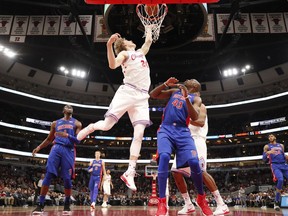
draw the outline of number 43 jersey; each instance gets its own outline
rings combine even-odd
[[[162,124],[165,125],[183,126],[188,126],[189,122],[190,122],[190,118],[188,114],[188,110],[186,102],[180,90],[175,92],[171,95],[171,96],[167,104],[163,113],[162,120]],[[189,100],[193,103],[195,95],[193,94],[189,94]]]

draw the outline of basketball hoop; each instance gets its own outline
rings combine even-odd
[[[148,5],[144,4],[138,4],[136,7],[136,12],[142,23],[145,28],[145,32],[143,37],[146,37],[146,27],[148,26],[152,26],[152,35],[153,43],[157,41],[159,37],[161,25],[164,19],[168,12],[168,6],[165,4],[152,4]]]

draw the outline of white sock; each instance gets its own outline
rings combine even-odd
[[[183,200],[184,198],[185,205],[191,205],[192,203],[190,199],[190,197],[188,193],[188,192],[184,193],[181,193]]]
[[[219,204],[220,205],[224,205],[225,204],[219,192],[219,190],[217,190],[213,192],[212,193],[216,201],[218,207]]]
[[[135,171],[136,166],[137,162],[137,160],[131,160],[130,158],[129,163],[128,170],[126,171]]]

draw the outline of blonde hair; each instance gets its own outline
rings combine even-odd
[[[120,52],[122,52],[120,51],[126,50],[126,46],[124,44],[125,38],[119,38],[115,41],[114,46],[114,50],[117,56]]]

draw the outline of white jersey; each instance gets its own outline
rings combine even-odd
[[[128,57],[125,62],[121,64],[123,75],[124,73],[124,78],[123,80],[124,84],[131,85],[137,87],[138,89],[148,91],[150,87],[151,82],[150,77],[150,70],[149,65],[143,52],[139,51],[127,51],[128,55]]]
[[[106,174],[104,177],[104,179],[103,186],[107,186],[105,185],[110,186],[111,180],[111,175]]]
[[[103,190],[104,194],[111,195],[111,186],[110,188],[111,180],[111,175],[106,174],[104,177],[103,188]]]
[[[208,133],[208,119],[206,115],[204,126],[203,127],[195,126],[191,124],[189,124],[189,127],[191,134],[193,138],[196,137],[200,137],[206,140],[206,137]]]

